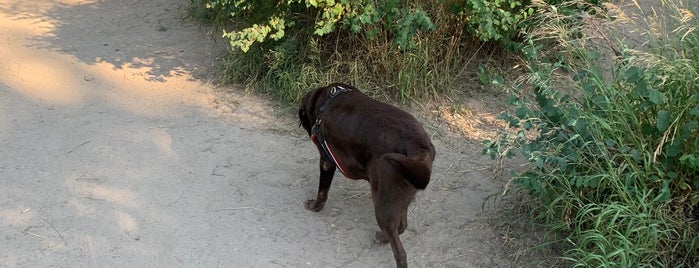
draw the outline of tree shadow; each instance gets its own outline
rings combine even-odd
[[[120,0],[82,1],[58,1],[58,3],[45,3],[30,1],[21,1],[0,6],[0,12],[8,14],[17,19],[32,19],[38,22],[47,22],[48,33],[33,37],[32,43],[38,48],[70,55],[89,65],[108,63],[116,70],[134,69],[140,77],[151,82],[164,82],[169,78],[189,74],[194,78],[202,78],[211,79],[216,60],[224,54],[228,45],[209,34],[195,22],[184,20],[185,14],[178,0],[160,1],[124,1]]]

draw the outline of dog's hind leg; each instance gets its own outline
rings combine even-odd
[[[406,230],[408,225],[407,222],[407,208],[402,214],[401,225],[400,223],[399,230],[399,234],[403,234],[405,230]]]
[[[376,239],[380,242],[386,242],[390,243],[396,263],[398,268],[407,267],[407,255],[399,236],[407,227],[407,213],[409,205],[417,190],[404,179],[401,173],[396,170],[391,164],[384,160],[380,160],[369,167],[370,179],[370,183],[375,212],[376,219],[381,231],[376,233]]]
[[[402,268],[407,267],[407,255],[399,236],[405,229],[406,225],[401,216],[401,211],[407,211],[407,206],[404,207],[400,206],[396,207],[391,205],[387,206],[381,206],[382,201],[380,197],[375,200],[375,213],[378,225],[382,231],[376,232],[376,238],[381,242],[386,242],[390,243],[397,267]]]
[[[380,211],[375,212],[381,231],[376,233],[376,238],[381,241],[390,243],[394,258],[396,262],[396,267],[401,268],[407,268],[407,255],[399,236],[400,229],[403,227],[401,221],[394,212]]]
[[[318,191],[316,199],[310,199],[305,202],[305,206],[308,210],[316,212],[321,210],[324,206],[327,200],[329,188],[330,188],[336,168],[331,162],[325,159],[325,157],[321,157],[319,166],[320,168],[319,184]]]
[[[396,261],[396,268],[407,268],[407,255],[398,234],[396,230],[389,231],[388,229],[383,231],[391,246],[395,261]]]
[[[406,230],[408,225],[407,222],[407,210],[406,213],[401,213],[404,214],[400,217],[402,217],[398,230],[399,235],[403,234],[405,230]],[[383,231],[377,231],[375,235],[375,240],[380,243],[388,243],[389,241],[388,237],[384,233]]]

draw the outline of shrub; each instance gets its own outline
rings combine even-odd
[[[528,20],[536,9],[528,8],[529,0],[460,0],[438,1],[412,0],[408,1],[392,0],[371,1],[367,0],[288,0],[284,1],[242,0],[190,0],[190,14],[224,26],[224,36],[228,38],[233,49],[224,69],[224,82],[243,82],[249,87],[270,92],[286,101],[295,101],[310,88],[336,81],[345,81],[364,89],[370,94],[396,99],[403,102],[413,99],[431,98],[469,87],[466,83],[476,74],[477,59],[487,58],[501,48],[488,41],[496,41],[510,48],[517,48],[518,34],[523,26],[537,23]]]
[[[465,0],[451,3],[450,10],[455,13],[465,17],[466,26],[469,32],[483,41],[497,40],[509,41],[513,39],[519,34],[520,26],[529,16],[533,14],[534,9],[528,6],[530,1],[526,0],[522,1],[518,0]]]
[[[419,72],[432,72],[424,66],[414,66],[426,60],[425,48],[420,48],[420,32],[434,31],[435,26],[427,12],[418,5],[412,5],[396,0],[376,1],[316,0],[269,1],[253,0],[241,1],[219,0],[191,0],[193,5],[207,8],[217,18],[225,17],[235,30],[224,32],[224,36],[229,38],[233,50],[224,71],[224,81],[244,81],[248,86],[273,93],[286,101],[296,101],[310,88],[337,81],[350,82],[371,92],[373,88],[381,87],[396,91],[382,93],[405,100],[417,96],[412,94],[420,90],[411,88],[414,84],[398,84],[390,82],[421,77]],[[429,90],[425,90],[420,95],[433,93]],[[383,66],[385,60],[392,60],[389,64]],[[387,82],[374,83],[382,80]]]
[[[532,31],[526,38],[527,42],[525,49],[529,71],[510,100],[515,113],[505,113],[500,117],[518,132],[504,135],[498,141],[488,142],[485,151],[493,156],[510,155],[517,149],[533,164],[532,169],[516,176],[515,180],[519,186],[539,199],[536,216],[557,231],[564,232],[571,247],[564,256],[575,267],[691,267],[699,263],[699,171],[696,160],[699,146],[699,24],[693,15],[696,11],[667,2],[671,17],[658,19],[674,24],[675,28],[649,31],[658,34],[645,51],[629,49],[614,41],[614,31],[603,30],[604,24],[591,15],[561,14],[556,6],[539,6],[540,16],[553,24]],[[586,19],[577,25],[555,23],[582,18]],[[589,7],[592,13],[602,17],[605,11]],[[598,43],[601,39],[608,49]]]
[[[415,45],[410,38],[419,30],[432,30],[435,26],[431,21],[429,16],[420,8],[410,8],[401,4],[399,0],[389,0],[376,2],[367,0],[356,1],[342,0],[301,0],[279,1],[250,0],[245,1],[217,0],[209,0],[206,7],[229,15],[242,29],[224,33],[224,37],[230,38],[231,46],[246,52],[252,44],[268,41],[277,41],[285,37],[286,29],[298,25],[303,28],[312,25],[312,34],[322,36],[335,31],[337,27],[356,33],[362,33],[369,39],[375,38],[380,30],[386,30],[392,34],[396,43],[403,47],[410,47]]]

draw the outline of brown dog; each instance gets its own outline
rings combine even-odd
[[[299,119],[320,152],[320,174],[317,198],[306,201],[306,208],[312,211],[319,211],[324,207],[336,167],[348,178],[368,180],[370,184],[376,219],[381,230],[375,235],[379,241],[390,242],[397,267],[407,267],[407,257],[399,237],[407,227],[407,209],[417,191],[424,189],[429,183],[432,165],[435,155],[435,149],[429,137],[421,125],[412,115],[393,106],[372,99],[350,85],[338,83],[315,89],[305,95],[299,109]]]

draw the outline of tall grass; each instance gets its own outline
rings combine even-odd
[[[495,42],[482,43],[468,32],[466,16],[449,10],[448,3],[436,1],[412,0],[408,1],[385,1],[399,3],[403,7],[418,7],[426,12],[437,27],[430,31],[418,31],[411,35],[409,48],[397,43],[395,33],[387,26],[375,26],[379,30],[372,33],[370,39],[366,33],[355,33],[338,25],[336,30],[320,36],[315,34],[313,10],[297,10],[294,16],[295,24],[287,25],[284,38],[278,41],[270,40],[251,46],[246,53],[233,48],[223,67],[222,82],[241,82],[250,89],[262,91],[276,96],[283,102],[297,102],[309,89],[340,81],[353,84],[372,96],[399,102],[421,101],[451,96],[455,92],[480,88],[470,83],[476,75],[477,66],[490,58],[493,53],[504,55],[509,54]],[[234,18],[224,9],[205,8],[207,3],[223,3],[227,1],[190,0],[190,15],[219,24],[229,24],[232,29],[245,17]]]
[[[524,77],[511,100],[515,107],[515,114],[505,114],[501,117],[520,132],[488,144],[487,152],[496,155],[517,148],[532,162],[532,169],[514,178],[520,187],[538,198],[539,202],[534,208],[536,217],[557,232],[565,233],[568,246],[564,258],[574,267],[699,267],[699,160],[699,79],[699,24],[694,16],[697,10],[686,1],[665,1],[662,12],[645,14],[641,18],[652,28],[639,29],[652,38],[643,44],[629,44],[622,41],[618,26],[621,19],[627,17],[611,4],[602,9],[590,6],[589,13],[564,14],[557,12],[560,8],[537,1],[540,19],[551,23],[530,31],[525,52],[530,72]],[[570,1],[561,5],[582,5],[581,1]]]

